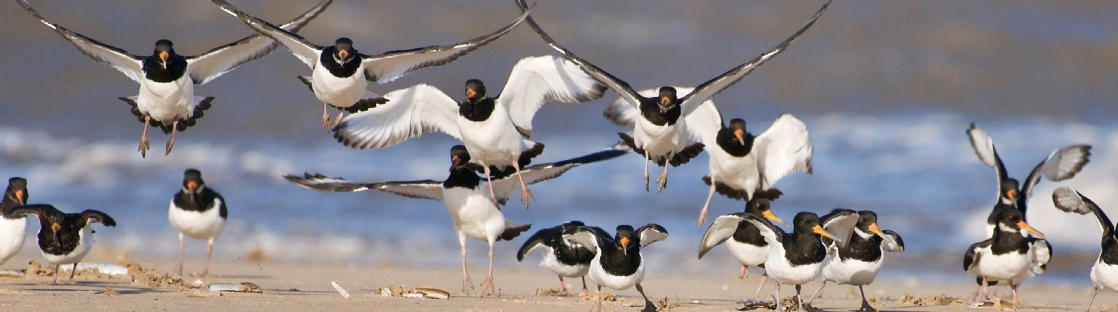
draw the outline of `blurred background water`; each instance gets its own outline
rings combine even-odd
[[[969,282],[959,265],[964,248],[979,239],[996,193],[994,171],[977,160],[964,133],[970,123],[980,123],[993,137],[1011,175],[1021,179],[1052,150],[1074,143],[1094,144],[1092,160],[1074,180],[1057,183],[1045,181],[1035,190],[1029,213],[1031,224],[1048,235],[1055,247],[1055,261],[1038,281],[1084,285],[1099,243],[1094,218],[1057,212],[1049,198],[1055,186],[1073,186],[1111,212],[1118,203],[1115,175],[1118,158],[1118,89],[1118,3],[1095,1],[1065,2],[841,1],[785,52],[715,98],[725,118],[743,117],[756,135],[781,113],[791,113],[806,121],[815,144],[814,175],[795,174],[776,184],[786,194],[772,206],[786,220],[799,211],[825,213],[836,207],[877,210],[881,227],[901,232],[909,249],[887,265],[883,278]],[[311,71],[283,49],[195,89],[197,95],[215,96],[214,105],[196,126],[180,134],[173,154],[161,156],[166,136],[153,131],[151,156],[143,160],[135,150],[142,128],[118,97],[136,95],[137,85],[108,66],[96,63],[9,1],[0,10],[0,175],[27,177],[31,202],[53,204],[64,210],[100,209],[114,216],[121,225],[98,232],[98,245],[138,256],[171,257],[176,253],[176,234],[166,221],[166,208],[187,167],[200,168],[208,185],[222,193],[230,204],[229,225],[215,246],[217,259],[238,259],[253,251],[279,261],[455,265],[459,250],[443,203],[378,193],[324,194],[301,189],[283,180],[281,175],[309,171],[366,182],[445,178],[452,137],[434,133],[381,150],[355,150],[342,146],[320,128],[321,105],[295,77]],[[558,42],[640,89],[667,85],[694,86],[769,49],[795,31],[819,8],[820,1],[612,1],[572,0],[539,2],[532,15]],[[619,224],[659,223],[671,231],[671,238],[644,251],[659,272],[737,274],[737,263],[720,247],[701,261],[694,258],[702,231],[694,224],[708,188],[699,179],[707,172],[706,155],[671,171],[669,186],[662,194],[642,190],[642,159],[634,154],[604,163],[585,166],[532,188],[539,200],[527,211],[515,200],[503,209],[509,219],[542,229],[575,219],[610,229]],[[487,33],[511,21],[519,13],[511,1],[338,1],[299,34],[323,46],[344,35],[364,54],[454,42]],[[148,55],[157,39],[173,39],[178,53],[190,56],[253,34],[241,22],[206,1],[32,1],[39,12],[63,26],[135,54]],[[418,83],[431,83],[457,98],[465,79],[478,78],[499,89],[517,59],[553,52],[526,25],[447,66],[426,69],[371,90],[382,94]],[[545,106],[535,118],[535,140],[548,146],[536,163],[560,160],[592,152],[618,141],[615,133],[625,131],[602,118],[604,107],[618,96],[612,93],[592,103]],[[283,22],[313,6],[315,1],[234,1],[240,9],[273,22]],[[511,259],[528,234],[498,247],[498,267],[533,267],[536,256],[520,265]],[[712,215],[741,211],[744,203],[715,196]],[[484,264],[484,243],[470,241],[471,263]],[[201,257],[202,242],[188,242],[189,256]],[[36,253],[31,243],[22,252]]]

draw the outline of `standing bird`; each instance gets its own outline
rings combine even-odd
[[[170,153],[175,142],[175,131],[183,131],[192,126],[211,105],[213,97],[198,97],[194,95],[194,86],[204,84],[248,62],[262,57],[279,46],[276,42],[260,35],[253,35],[195,56],[183,56],[176,53],[170,40],[162,39],[157,41],[152,55],[146,57],[132,54],[119,48],[107,45],[72,31],[47,20],[36,11],[24,0],[19,0],[20,4],[35,17],[69,41],[81,52],[96,61],[110,65],[140,84],[139,95],[119,98],[132,106],[132,113],[145,125],[138,150],[144,158],[150,146],[147,136],[148,126],[158,127],[166,134],[172,134],[166,145],[166,154]],[[312,9],[280,27],[293,32],[298,31],[331,4],[333,0],[324,0]]]
[[[615,290],[625,290],[635,285],[637,290],[645,300],[644,312],[657,311],[655,304],[648,299],[641,285],[645,274],[645,262],[641,249],[653,243],[668,238],[668,232],[662,226],[655,224],[647,224],[635,230],[629,225],[617,225],[615,236],[611,237],[606,231],[597,227],[580,227],[570,234],[565,234],[564,238],[581,245],[585,246],[595,254],[590,266],[588,274],[591,280],[597,284],[597,311],[601,311],[601,287],[605,286]]]
[[[64,213],[52,206],[44,204],[33,204],[17,207],[11,210],[10,214],[16,217],[36,216],[39,220],[41,227],[37,237],[40,250],[47,262],[55,265],[52,284],[58,285],[58,266],[66,264],[73,264],[70,277],[72,282],[78,264],[91,249],[94,242],[93,232],[90,227],[90,223],[100,223],[106,226],[116,227],[116,222],[108,215],[98,210],[86,210],[80,213]]]
[[[1100,207],[1082,194],[1068,187],[1062,187],[1055,190],[1052,196],[1055,206],[1061,210],[1081,214],[1094,214],[1098,221],[1102,232],[1101,245],[1101,252],[1092,267],[1090,277],[1094,286],[1088,306],[1089,311],[1095,297],[1100,290],[1118,291],[1118,235],[1115,231],[1115,226]]]
[[[659,184],[658,192],[663,190],[667,184],[667,164],[678,166],[687,162],[701,152],[703,144],[686,145],[687,116],[691,114],[704,102],[739,81],[759,66],[784,50],[797,38],[813,25],[824,13],[831,2],[827,1],[811,20],[790,37],[771,50],[715,78],[701,84],[688,94],[681,97],[677,89],[669,86],[660,87],[657,97],[646,97],[637,92],[626,82],[614,76],[574,54],[556,42],[538,26],[532,17],[527,18],[528,23],[551,47],[559,52],[566,59],[576,64],[591,77],[617,93],[634,108],[640,111],[641,118],[633,123],[634,134],[620,133],[621,138],[635,151],[645,157],[645,166],[644,179],[646,191],[648,190],[648,162],[653,159],[659,165],[664,167],[664,171],[657,180]],[[527,6],[524,0],[517,0],[521,11],[527,12]]]
[[[1012,292],[1012,304],[1017,305],[1024,305],[1017,293],[1017,288],[1023,280],[1019,277],[1025,272],[1031,271],[1035,261],[1038,245],[1031,244],[1029,238],[1020,232],[1025,231],[1043,239],[1044,235],[1027,224],[1021,212],[1014,209],[1002,209],[997,216],[998,223],[991,238],[972,244],[966,251],[963,261],[963,268],[969,274],[975,275],[981,279],[981,296],[987,299],[987,287],[990,281],[1009,281]]]
[[[777,285],[774,295],[778,311],[783,311],[780,289],[780,284],[790,284],[795,285],[796,293],[796,300],[801,310],[807,311],[800,295],[802,285],[812,281],[819,275],[827,254],[826,248],[820,237],[837,238],[825,230],[823,226],[836,222],[842,224],[853,224],[857,218],[857,214],[851,213],[830,214],[827,219],[821,221],[816,213],[806,212],[799,212],[793,219],[793,233],[787,233],[782,229],[774,225],[765,218],[759,215],[750,213],[742,214],[740,218],[754,225],[768,244],[778,248],[770,248],[765,264],[766,274],[776,281]]]
[[[387,83],[419,69],[447,64],[466,54],[499,38],[521,23],[528,13],[523,14],[510,24],[489,34],[449,45],[424,47],[406,50],[387,51],[378,55],[364,55],[353,48],[353,40],[344,37],[338,38],[333,46],[318,46],[282,27],[278,27],[245,13],[223,0],[211,0],[226,12],[239,18],[249,27],[261,34],[279,42],[297,58],[312,69],[312,75],[298,78],[309,87],[323,104],[322,127],[328,131],[339,125],[345,112],[356,113],[386,103],[389,99],[365,90],[369,81]],[[331,127],[328,106],[339,108],[339,114]]]
[[[170,203],[168,214],[168,219],[172,226],[179,232],[180,248],[180,255],[178,269],[179,276],[183,276],[183,257],[185,246],[185,234],[196,239],[207,240],[207,252],[206,265],[202,275],[207,277],[211,257],[213,244],[216,238],[223,230],[228,214],[225,200],[220,194],[205,185],[199,170],[195,169],[187,169],[184,173],[181,190],[175,193]]]
[[[716,246],[725,242],[727,248],[730,252],[742,265],[739,279],[744,279],[748,277],[748,266],[764,268],[764,264],[768,257],[770,246],[765,240],[756,226],[743,220],[743,213],[735,213],[717,217],[704,234],[700,245],[698,257],[700,259],[710,250]],[[757,214],[771,221],[785,226],[789,225],[771,211],[770,203],[766,198],[758,197],[747,202],[745,208],[745,214]],[[753,296],[754,300],[758,295],[769,275],[764,274],[758,287]]]
[[[872,211],[865,210],[857,212],[858,218],[854,228],[843,228],[841,224],[836,223],[824,229],[840,238],[838,241],[823,238],[824,243],[828,246],[828,260],[824,266],[822,272],[824,279],[821,285],[808,301],[809,305],[825,286],[827,282],[858,286],[862,297],[862,304],[858,312],[878,311],[871,306],[865,298],[863,286],[872,283],[880,270],[884,256],[884,252],[904,252],[903,240],[896,232],[889,230],[880,230],[877,224],[877,214]],[[853,210],[842,209],[846,212],[832,212],[835,213],[849,213]]]
[[[579,227],[586,226],[582,221],[572,221],[558,226],[538,231],[527,240],[517,253],[517,260],[522,261],[527,254],[538,248],[542,249],[544,253],[539,266],[544,267],[557,274],[560,282],[560,295],[569,296],[563,277],[574,278],[582,278],[583,289],[579,294],[588,293],[585,278],[595,254],[585,246],[564,240],[563,235],[571,234]]]
[[[488,97],[485,85],[477,79],[468,80],[465,85],[465,100],[459,103],[436,88],[422,84],[388,93],[385,97],[391,102],[375,109],[349,116],[335,131],[335,139],[347,146],[363,149],[388,147],[426,132],[439,131],[461,140],[475,161],[480,164],[490,186],[490,199],[496,204],[498,200],[489,180],[492,175],[507,175],[507,166],[515,169],[521,188],[521,199],[527,208],[530,199],[535,199],[519,172],[534,157],[542,153],[544,145],[526,139],[532,135],[531,121],[537,111],[547,102],[558,101],[569,103],[584,102],[599,98],[604,94],[605,88],[580,70],[573,64],[555,56],[540,56],[521,59],[514,67],[501,93],[495,97]]]
[[[10,178],[2,200],[0,203],[0,264],[4,263],[20,251],[24,243],[27,230],[27,223],[25,217],[16,217],[11,213],[14,208],[26,204],[29,195],[26,186],[27,183],[25,179],[18,177]]]
[[[486,241],[489,246],[489,272],[483,284],[483,294],[491,294],[495,289],[492,276],[492,268],[494,253],[493,245],[498,240],[510,240],[529,229],[531,225],[522,225],[505,219],[500,207],[488,198],[485,189],[488,180],[477,176],[470,164],[471,156],[464,146],[456,145],[450,149],[452,165],[449,176],[443,181],[428,180],[373,183],[357,183],[338,178],[330,178],[320,174],[305,173],[303,177],[287,175],[286,179],[304,188],[324,192],[355,192],[373,189],[413,198],[443,200],[453,222],[461,248],[463,276],[463,292],[474,288],[466,268],[466,238]],[[625,149],[611,148],[599,152],[558,162],[531,166],[522,171],[524,178],[530,184],[555,178],[580,165],[610,159],[626,153]],[[500,196],[499,202],[503,204],[507,200],[510,193],[516,189],[517,182],[508,176],[493,179],[492,186]]]

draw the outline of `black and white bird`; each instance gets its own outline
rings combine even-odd
[[[796,294],[796,300],[801,310],[807,311],[801,298],[801,289],[802,285],[810,282],[818,276],[822,268],[827,255],[826,247],[820,237],[837,238],[825,230],[823,226],[836,222],[852,227],[857,218],[855,213],[845,213],[828,215],[829,219],[821,220],[815,213],[807,212],[799,212],[793,219],[793,233],[787,233],[782,229],[774,225],[767,219],[760,215],[750,213],[742,214],[740,218],[754,225],[768,244],[777,248],[770,248],[765,264],[766,275],[775,281],[777,286],[774,295],[777,306],[777,311],[783,311],[782,303],[780,295],[780,284],[795,284]]]
[[[11,215],[18,217],[36,216],[39,220],[41,227],[37,236],[38,245],[42,254],[48,263],[55,265],[52,284],[58,284],[58,266],[68,264],[73,264],[70,278],[72,281],[78,263],[86,256],[91,249],[94,242],[93,232],[91,228],[91,223],[100,223],[106,226],[116,226],[116,222],[108,215],[100,211],[94,210],[86,210],[80,213],[63,213],[51,205],[41,204],[34,204],[16,207],[10,211]]]
[[[183,131],[192,126],[211,105],[213,97],[199,97],[194,95],[194,86],[204,84],[248,62],[262,57],[279,46],[276,42],[260,35],[254,35],[194,56],[185,56],[177,54],[170,39],[157,40],[152,56],[139,56],[79,34],[45,19],[24,0],[19,0],[20,4],[35,17],[69,41],[81,52],[96,61],[107,64],[140,84],[139,95],[119,98],[132,106],[132,113],[145,125],[138,149],[145,158],[150,145],[147,136],[148,126],[157,127],[172,136],[166,145],[166,154],[170,153],[175,142],[175,131]],[[331,4],[333,0],[324,0],[308,11],[280,27],[293,32],[298,31]]]
[[[26,204],[28,197],[27,182],[24,178],[16,177],[10,178],[0,205],[0,264],[4,263],[15,255],[18,254],[24,244],[27,230],[27,222],[25,217],[17,217],[11,214],[12,210],[17,207]]]
[[[604,94],[605,88],[580,70],[577,66],[556,56],[540,56],[521,59],[513,68],[504,88],[498,96],[488,97],[485,84],[473,78],[465,83],[465,100],[460,103],[436,88],[423,84],[385,94],[390,102],[375,109],[348,116],[335,130],[335,138],[346,146],[363,149],[388,147],[424,133],[438,131],[461,140],[488,179],[493,175],[504,175],[508,167],[514,168],[520,181],[521,199],[527,207],[534,196],[519,173],[520,169],[542,152],[544,145],[526,139],[532,135],[532,120],[536,112],[547,102],[558,101],[569,103],[585,102],[599,98]],[[490,187],[490,198],[496,204],[497,196]]]
[[[1053,201],[1056,207],[1061,210],[1081,214],[1093,214],[1097,219],[1101,232],[1101,252],[1092,267],[1090,277],[1094,286],[1088,306],[1089,311],[1095,297],[1100,290],[1118,291],[1118,235],[1115,231],[1115,226],[1100,207],[1088,198],[1075,190],[1067,187],[1059,187],[1052,194]]]
[[[585,280],[590,264],[594,257],[595,253],[584,246],[564,240],[563,235],[572,233],[579,227],[586,225],[580,221],[572,221],[558,226],[538,231],[527,240],[517,253],[517,260],[522,261],[527,254],[537,249],[543,250],[543,256],[538,266],[546,268],[557,274],[559,279],[561,296],[570,296],[563,278],[581,278],[583,286],[580,295],[588,292]]]
[[[645,275],[645,260],[641,250],[651,244],[667,238],[668,234],[665,228],[657,224],[647,224],[635,230],[631,225],[618,225],[614,237],[599,227],[579,227],[573,233],[563,235],[566,239],[586,247],[594,253],[587,275],[597,286],[597,311],[601,311],[601,290],[602,286],[617,290],[624,290],[635,286],[637,290],[645,300],[643,312],[651,312],[657,310],[654,303],[649,300],[640,284],[643,280]]]
[[[456,145],[450,151],[452,165],[449,176],[443,181],[428,180],[373,183],[357,183],[338,178],[330,178],[323,175],[306,173],[302,176],[286,175],[286,179],[304,188],[324,192],[355,192],[369,190],[378,190],[413,198],[443,200],[455,227],[461,248],[464,281],[463,292],[473,288],[466,266],[466,239],[471,238],[488,242],[489,248],[489,270],[486,280],[482,283],[484,295],[494,292],[492,269],[495,242],[499,240],[509,240],[528,230],[531,225],[522,225],[506,219],[498,206],[489,199],[487,180],[476,175],[475,169],[469,166],[471,155],[464,146]],[[524,169],[522,173],[525,180],[530,184],[555,178],[580,165],[611,159],[627,153],[623,145],[560,162],[535,165]],[[499,197],[499,202],[504,203],[519,183],[509,175],[493,179],[492,185]]]
[[[1049,251],[1045,244],[1033,244],[1029,237],[1021,233],[1025,231],[1041,239],[1046,238],[1042,233],[1034,229],[1025,222],[1023,214],[1015,209],[1001,209],[997,217],[998,222],[992,237],[973,244],[966,251],[963,261],[963,267],[966,272],[977,276],[981,281],[981,297],[987,300],[987,287],[990,281],[1008,281],[1012,291],[1012,304],[1019,306],[1024,305],[1017,293],[1017,288],[1023,280],[1021,275],[1032,271],[1038,254],[1042,252],[1047,255]]]
[[[312,76],[299,76],[300,80],[309,87],[323,104],[322,127],[329,130],[337,126],[346,112],[354,113],[366,110],[391,100],[366,90],[368,81],[383,83],[392,81],[414,71],[427,67],[444,65],[503,36],[521,23],[528,14],[524,13],[510,24],[491,33],[479,37],[448,45],[423,47],[414,49],[389,51],[376,55],[360,54],[353,46],[353,40],[344,37],[336,39],[333,46],[318,46],[282,27],[278,27],[245,13],[223,0],[211,0],[225,11],[239,18],[252,29],[279,42],[297,58],[312,69]],[[334,106],[340,110],[334,124],[330,125],[328,106]]]
[[[859,312],[865,312],[876,311],[865,298],[863,286],[872,283],[879,272],[883,262],[885,252],[904,252],[904,244],[899,234],[890,230],[881,230],[877,223],[877,215],[874,211],[863,210],[856,213],[858,217],[856,224],[851,228],[839,222],[832,222],[825,230],[837,236],[839,240],[822,239],[828,248],[828,259],[822,270],[823,282],[817,290],[808,301],[809,305],[822,290],[828,282],[857,286],[862,296],[862,302]],[[832,212],[836,213],[849,214],[854,210],[842,209],[846,212]]]
[[[744,279],[748,277],[748,268],[752,266],[764,269],[764,264],[768,257],[770,246],[761,234],[759,229],[751,223],[742,220],[743,213],[736,213],[717,217],[704,234],[700,244],[698,258],[700,259],[709,251],[716,246],[724,243],[729,251],[742,265],[739,279]],[[787,223],[775,215],[771,210],[770,203],[767,199],[759,197],[746,202],[744,213],[750,213],[760,215],[766,219],[787,226]],[[753,296],[754,300],[757,296],[768,278],[768,274],[764,274]]]
[[[179,275],[183,276],[183,257],[185,246],[185,236],[207,241],[207,250],[206,265],[202,275],[207,277],[211,257],[213,244],[216,238],[223,230],[228,214],[226,202],[222,196],[211,188],[207,187],[201,176],[201,172],[196,169],[187,169],[184,173],[181,190],[175,193],[170,203],[168,213],[168,219],[172,226],[179,232],[180,252],[178,271]]]
[[[703,146],[699,144],[687,145],[688,115],[692,114],[701,104],[737,82],[767,61],[783,51],[797,38],[813,25],[823,14],[830,4],[828,0],[810,21],[790,37],[771,50],[715,78],[701,84],[688,94],[683,95],[671,86],[660,87],[655,97],[647,97],[637,92],[629,84],[574,54],[556,42],[540,28],[532,17],[528,17],[527,22],[551,47],[559,52],[566,59],[576,64],[589,75],[620,95],[632,107],[640,111],[640,118],[631,124],[634,130],[633,134],[621,133],[622,139],[630,145],[634,151],[645,157],[645,168],[644,179],[646,191],[648,190],[648,161],[653,160],[659,165],[664,167],[664,171],[657,180],[659,184],[658,192],[666,188],[668,164],[679,166],[700,153]],[[519,0],[518,4],[522,11],[527,11],[527,6],[524,0]],[[629,124],[622,121],[614,121],[625,125]]]

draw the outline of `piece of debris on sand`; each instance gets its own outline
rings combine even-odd
[[[585,300],[597,300],[597,294],[592,292],[588,292],[584,293],[579,293],[578,295],[580,299]],[[601,292],[601,301],[617,301],[617,298],[613,294],[605,292]]]
[[[119,264],[128,268],[129,275],[133,282],[139,284],[154,288],[174,288],[185,289],[189,287],[182,278],[153,269],[145,268],[138,263],[124,258]]]
[[[992,308],[1003,311],[1015,311],[1018,309],[1011,302],[1007,301],[1003,301],[999,298],[995,298],[979,303],[970,304],[970,308]]]
[[[450,295],[447,291],[441,289],[430,287],[406,287],[395,285],[389,285],[391,286],[381,288],[379,291],[380,295],[384,297],[424,298],[431,299],[449,299]]]
[[[100,294],[108,296],[118,296],[119,294],[118,292],[110,287],[106,287]]]
[[[895,303],[901,305],[933,306],[952,305],[966,305],[967,303],[963,300],[959,298],[951,297],[942,294],[940,295],[933,295],[922,297],[917,297],[907,294]]]

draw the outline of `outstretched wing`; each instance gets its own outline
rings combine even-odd
[[[108,215],[100,211],[96,210],[85,210],[79,214],[78,219],[79,224],[79,228],[83,228],[88,225],[92,223],[100,223],[106,226],[110,226],[115,227],[116,223],[114,219]]]
[[[550,237],[562,237],[562,231],[560,226],[548,228],[538,231],[530,237],[525,242],[518,251],[517,256],[518,262],[523,261],[525,256],[537,248],[546,247],[552,247],[547,245],[547,242]]]
[[[1002,189],[1004,181],[1009,179],[1008,174],[1002,161],[996,151],[992,138],[980,127],[973,122],[967,132],[974,150],[979,159],[988,166],[996,170],[997,178],[998,192],[995,198],[995,202],[1000,202],[1002,193],[1003,195],[1007,190]]]
[[[500,95],[496,99],[498,103],[508,110],[513,123],[521,132],[530,137],[532,133],[532,120],[536,112],[546,103],[552,101],[558,101],[566,103],[574,103],[585,102],[597,99],[604,95],[605,87],[593,79],[572,63],[556,56],[539,56],[521,59],[513,68],[510,76]]]
[[[196,56],[187,57],[188,67],[190,75],[196,85],[202,85],[246,63],[263,57],[278,47],[279,43],[267,37],[257,34],[211,50]],[[332,0],[324,0],[317,5],[301,15],[278,27],[291,33],[295,33],[325,10],[332,2]]]
[[[1101,208],[1091,200],[1075,190],[1068,187],[1060,187],[1055,190],[1052,195],[1053,202],[1057,208],[1066,212],[1072,212],[1080,214],[1084,214],[1093,213],[1096,217],[1102,234],[1102,238],[1104,242],[1114,234],[1114,225]]]
[[[736,232],[740,222],[743,220],[741,213],[734,213],[720,216],[714,220],[705,233],[700,243],[698,257],[700,259],[711,249],[729,239]]]
[[[682,112],[685,116],[695,109],[703,102],[736,83],[767,61],[783,51],[795,40],[815,24],[823,15],[832,1],[830,0],[823,5],[807,23],[791,36],[772,49],[745,63],[736,67],[717,77],[697,86],[694,92],[680,99],[681,103]]]
[[[782,114],[768,129],[757,137],[751,151],[757,159],[758,170],[762,175],[761,189],[768,189],[780,179],[794,172],[801,172],[812,173],[812,159],[813,147],[810,135],[805,124],[791,114]]]
[[[533,184],[556,178],[570,170],[581,165],[607,160],[624,155],[629,152],[628,146],[622,143],[618,143],[613,146],[601,151],[557,162],[534,165],[526,168],[522,169],[520,175],[526,184]],[[502,201],[508,198],[513,191],[520,189],[520,178],[515,174],[496,178],[492,181],[495,194]]]
[[[524,13],[511,23],[491,33],[475,38],[454,44],[442,46],[432,46],[406,50],[391,51],[373,56],[362,55],[366,79],[380,83],[384,83],[392,81],[414,71],[427,67],[445,65],[468,53],[481,47],[497,39],[510,31],[518,25],[528,16],[529,12]]]
[[[443,200],[442,187],[442,182],[430,180],[374,183],[358,183],[345,180],[339,177],[332,178],[319,174],[304,173],[303,177],[292,175],[284,175],[285,179],[303,188],[323,192],[358,192],[368,190],[379,190],[411,198],[415,198],[439,200]]]
[[[433,86],[422,84],[390,92],[382,96],[389,101],[372,109],[347,116],[334,130],[334,137],[343,144],[352,148],[363,149],[383,148],[397,144],[407,139],[420,136],[424,132],[440,131],[461,140],[457,123],[458,105],[453,99]]]
[[[313,69],[316,65],[320,54],[323,47],[317,46],[300,36],[245,13],[241,11],[224,0],[210,0],[223,10],[230,14],[239,18],[248,26],[259,33],[273,40],[286,48],[297,58]]]
[[[50,213],[63,214],[51,205],[43,204],[31,204],[29,205],[25,205],[14,207],[9,211],[7,216],[11,218],[21,218],[30,216],[34,216],[40,219]]]
[[[857,224],[859,217],[858,213],[854,210],[838,208],[820,218],[820,225],[828,232],[835,236],[838,240],[837,245],[840,249],[844,248],[849,241]],[[832,240],[824,236],[822,239],[825,245],[830,245]]]
[[[636,232],[639,236],[641,245],[642,248],[646,247],[651,244],[667,238],[669,235],[665,228],[657,224],[647,224],[637,229]]]
[[[1092,147],[1089,145],[1070,145],[1054,151],[1033,169],[1028,176],[1025,182],[1021,187],[1021,193],[1018,199],[1018,207],[1026,207],[1025,204],[1031,196],[1031,191],[1040,181],[1042,175],[1052,181],[1060,181],[1072,178],[1089,162],[1090,152]]]
[[[46,19],[35,10],[24,0],[19,0],[20,5],[38,19],[44,24],[53,29],[65,39],[71,42],[80,52],[101,63],[107,64],[121,72],[131,79],[137,82],[141,82],[144,77],[142,66],[143,57],[134,55],[122,49],[105,44],[67,29],[52,22]]]
[[[560,45],[541,29],[531,16],[527,16],[527,22],[532,29],[539,34],[541,38],[562,55],[566,59],[575,64],[591,77],[620,95],[627,102],[634,107],[638,107],[642,97],[626,82],[614,76],[579,57]],[[528,7],[524,0],[518,0],[518,4],[522,12],[528,12]]]
[[[602,240],[610,240],[609,234],[602,229],[597,227],[587,227],[583,226],[574,229],[572,233],[566,234],[563,235],[563,239],[587,248],[592,253],[597,254],[599,251],[599,246],[607,244]]]

